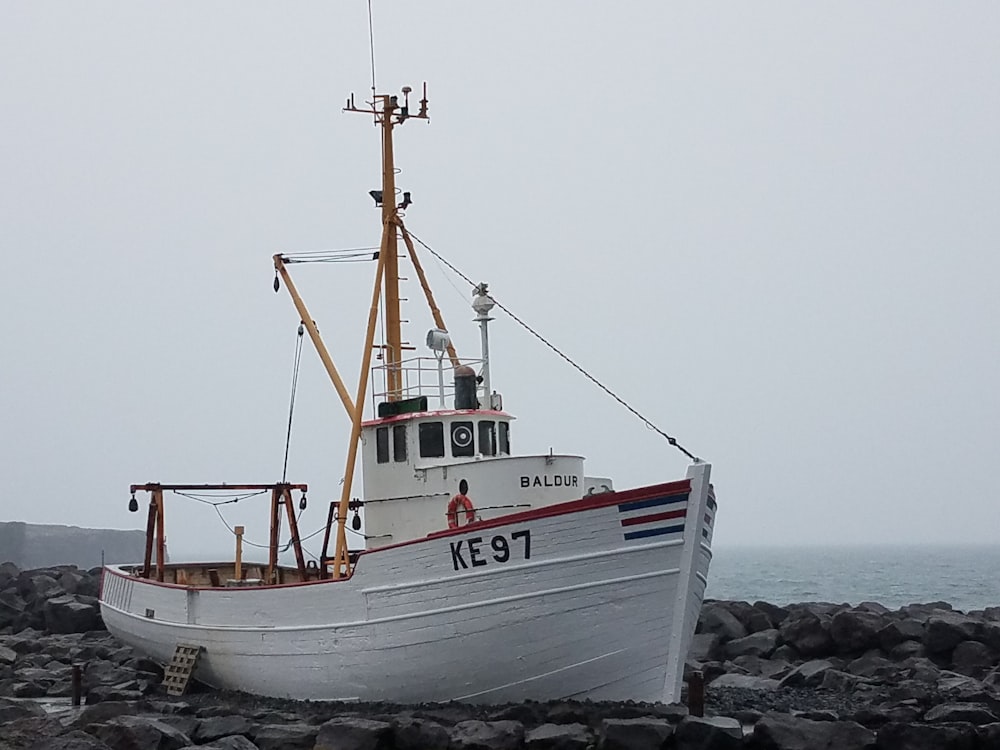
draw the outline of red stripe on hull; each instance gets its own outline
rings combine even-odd
[[[625,527],[630,526],[664,520],[684,517],[686,514],[686,509],[680,509],[643,516],[624,519],[621,520],[621,526]]]

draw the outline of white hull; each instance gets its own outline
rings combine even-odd
[[[504,517],[420,540],[362,554],[350,579],[254,588],[207,588],[172,585],[138,578],[119,565],[106,567],[101,597],[103,619],[112,634],[162,663],[169,661],[178,642],[204,647],[196,677],[208,684],[271,696],[312,699],[412,702],[457,700],[487,703],[564,698],[673,702],[679,698],[684,659],[697,621],[709,566],[714,503],[708,500],[708,464],[695,464],[686,482],[609,494]]]

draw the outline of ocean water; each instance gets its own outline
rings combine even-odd
[[[762,600],[781,605],[805,601],[845,602],[855,604],[865,601],[875,601],[893,609],[915,602],[945,601],[962,611],[1000,605],[1000,545],[978,546],[880,546],[798,547],[714,547],[706,594],[708,598],[754,601]]]

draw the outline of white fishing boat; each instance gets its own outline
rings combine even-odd
[[[149,494],[146,555],[142,563],[105,566],[100,599],[104,622],[116,637],[164,664],[185,651],[198,654],[194,678],[213,686],[287,698],[408,702],[460,700],[485,703],[566,698],[673,702],[679,700],[685,660],[706,587],[716,506],[710,483],[710,467],[657,430],[693,460],[684,479],[621,491],[607,478],[587,476],[582,456],[563,454],[515,455],[511,449],[512,420],[491,383],[488,328],[496,301],[485,284],[473,285],[473,305],[480,330],[481,350],[473,360],[456,352],[420,264],[415,242],[401,218],[410,196],[396,192],[392,131],[412,119],[427,119],[426,85],[416,113],[411,111],[408,87],[399,95],[379,95],[360,107],[348,99],[347,111],[368,113],[379,126],[383,145],[382,190],[371,192],[381,210],[383,229],[378,253],[359,386],[350,393],[290,276],[288,266],[307,257],[275,255],[275,291],[284,285],[343,403],[351,432],[340,499],[330,505],[321,555],[308,561],[299,534],[295,505],[305,506],[306,485],[285,482],[257,485],[134,484],[131,509],[138,510],[137,491]],[[234,559],[223,562],[166,562],[164,494],[213,491],[270,493],[268,562],[243,561],[238,526]],[[399,259],[413,264],[436,325],[427,335],[430,356],[405,359],[400,316]],[[374,339],[379,306],[384,308],[385,342]],[[352,495],[355,464],[362,465],[363,493]],[[347,532],[360,530],[363,513],[364,544],[352,549]],[[282,564],[278,554],[284,547],[294,552],[294,564]],[[383,361],[372,368],[375,350]]]

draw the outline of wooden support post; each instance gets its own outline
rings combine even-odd
[[[294,505],[290,489],[286,486],[282,491],[283,499],[288,519],[291,538],[291,543],[293,548],[300,577],[302,581],[306,580],[306,567],[302,548],[300,542],[297,521],[295,517]]]
[[[142,577],[146,579],[150,578],[152,570],[152,561],[154,537],[156,528],[157,514],[155,495],[151,495],[149,505],[147,520],[146,539],[143,570]]]
[[[282,491],[279,486],[272,489],[271,496],[270,532],[269,545],[269,558],[267,582],[272,584],[277,582],[278,568],[278,545],[280,534],[280,527],[279,498]]]
[[[242,542],[245,531],[245,526],[237,526],[234,528],[236,539],[235,563],[234,570],[234,577],[237,581],[242,580]]]
[[[690,716],[699,717],[704,716],[705,686],[703,673],[700,671],[695,671],[691,673],[688,682],[688,708]]]
[[[81,705],[82,679],[81,666],[75,663],[72,665],[71,680],[71,690],[72,706],[77,707]]]
[[[157,571],[157,581],[164,582],[165,547],[164,509],[163,494],[163,490],[160,488],[155,490],[153,494],[156,500],[157,512],[157,530],[156,547],[157,559],[156,563]]]

